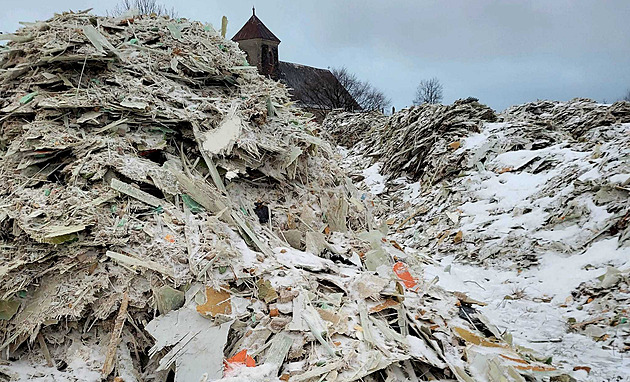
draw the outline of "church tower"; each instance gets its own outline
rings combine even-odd
[[[232,40],[238,43],[240,49],[246,52],[248,64],[257,66],[260,74],[276,79],[279,77],[278,46],[281,41],[269,30],[255,14],[255,8],[253,8],[253,15],[235,35]]]

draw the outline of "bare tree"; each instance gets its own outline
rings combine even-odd
[[[439,80],[435,77],[427,80],[422,80],[418,86],[416,91],[416,95],[414,101],[413,99],[413,104],[418,105],[426,103],[432,104],[441,103],[443,96],[443,87]]]
[[[336,77],[339,82],[348,92],[360,107],[364,110],[383,110],[391,105],[391,101],[383,92],[376,88],[367,81],[363,81],[357,78],[355,74],[349,72],[344,66],[340,68],[332,68],[331,70],[332,74]]]
[[[114,16],[119,16],[130,10],[137,10],[138,14],[145,15],[155,14],[159,16],[168,16],[175,19],[178,16],[173,7],[169,9],[162,5],[157,3],[156,0],[121,0],[121,2],[115,6],[115,8],[108,12],[109,15]]]
[[[622,100],[630,102],[630,90],[629,88],[626,92],[625,96],[622,99]]]
[[[334,109],[341,109],[349,111],[366,110],[381,110],[389,106],[391,102],[384,93],[372,86],[369,82],[360,80],[353,74],[348,71],[344,66],[340,68],[333,68],[329,71],[317,71],[317,74],[307,78],[304,82],[304,86],[301,91],[303,100],[305,103],[315,107],[320,110],[322,115]]]

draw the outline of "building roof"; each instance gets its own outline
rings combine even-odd
[[[247,22],[243,26],[234,36],[232,39],[233,41],[237,41],[253,39],[262,39],[276,42],[280,43],[281,41],[265,26],[261,20],[257,18],[255,14],[255,10],[253,10],[253,14]]]
[[[319,101],[313,98],[313,86],[317,86],[317,88],[332,88],[337,89],[340,94],[344,99],[344,103],[350,106],[349,109],[361,110],[361,108],[355,100],[339,82],[329,69],[324,69],[298,64],[279,61],[279,80],[284,83],[287,87],[293,89],[292,92],[294,98],[307,107],[320,108]]]

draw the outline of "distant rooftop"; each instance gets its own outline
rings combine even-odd
[[[281,42],[263,23],[255,14],[255,8],[253,8],[253,15],[234,36],[232,39],[234,41],[239,41],[253,39],[261,39],[273,41],[280,43]]]
[[[330,70],[317,68],[309,66],[294,63],[279,61],[280,81],[292,89],[292,95],[296,99],[304,106],[312,108],[316,108],[320,107],[317,101],[317,93],[314,89],[326,89],[330,92],[334,92],[334,89],[338,89],[338,95],[343,98],[343,102],[347,105],[348,109],[361,110],[361,107],[340,83]]]

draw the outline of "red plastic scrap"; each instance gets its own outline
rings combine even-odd
[[[401,279],[406,288],[411,289],[415,289],[419,286],[416,278],[412,276],[407,265],[402,262],[398,262],[394,264],[393,269],[394,273]]]
[[[227,373],[233,370],[233,367],[237,365],[244,365],[247,367],[255,367],[256,363],[253,357],[249,356],[247,353],[247,349],[243,349],[232,357],[224,361],[224,373]]]

